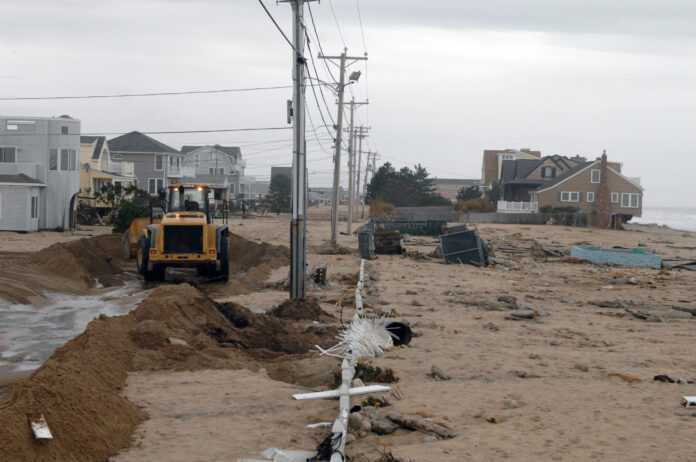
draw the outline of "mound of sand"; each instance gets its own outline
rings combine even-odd
[[[316,359],[301,356],[316,345],[329,346],[334,342],[336,327],[311,325],[307,327],[265,314],[255,314],[240,305],[233,304],[217,305],[189,284],[161,286],[155,289],[137,309],[124,316],[111,317],[101,316],[90,323],[84,332],[56,351],[37,371],[15,385],[9,398],[0,404],[0,460],[35,460],[86,461],[103,460],[129,445],[135,428],[146,416],[139,408],[122,396],[128,371],[141,370],[192,370],[216,368],[247,368],[254,371],[266,366],[272,378],[295,382],[316,374],[315,370],[331,370],[332,359]],[[43,413],[55,439],[39,444],[33,439],[27,421],[42,414]]]
[[[271,315],[282,319],[299,320],[335,320],[335,317],[324,311],[316,300],[307,299],[305,300],[287,300],[277,307],[270,311]]]
[[[260,272],[268,273],[273,269],[284,266],[289,265],[290,256],[288,247],[270,244],[265,242],[257,243],[235,234],[230,234],[230,270],[232,273],[239,272],[247,272],[254,268]]]
[[[34,265],[49,274],[80,280],[88,287],[94,287],[96,280],[103,278],[108,282],[110,276],[114,276],[123,273],[121,268],[117,262],[124,260],[120,234],[109,234],[67,242],[54,244],[29,256],[27,260],[27,264]]]

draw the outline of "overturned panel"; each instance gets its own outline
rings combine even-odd
[[[443,257],[446,264],[460,264],[469,263],[482,264],[487,262],[488,258],[488,252],[485,244],[480,238],[476,230],[469,230],[440,236],[441,245],[443,253]]]
[[[660,255],[641,249],[603,249],[598,247],[586,246],[573,246],[571,249],[571,257],[594,263],[630,266],[648,267],[649,268],[660,269],[662,265],[662,259]]]

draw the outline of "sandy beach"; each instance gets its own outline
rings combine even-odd
[[[693,459],[690,425],[696,418],[678,403],[683,395],[696,395],[696,351],[692,315],[671,307],[693,308],[694,272],[572,263],[538,248],[568,249],[575,244],[649,249],[669,259],[696,260],[696,233],[630,224],[624,231],[548,226],[479,225],[480,235],[490,244],[497,265],[481,268],[469,265],[445,265],[430,256],[438,242],[436,237],[408,236],[403,239],[408,256],[380,255],[367,263],[368,278],[364,294],[368,309],[390,312],[413,328],[414,338],[408,346],[395,348],[370,363],[394,371],[397,391],[382,394],[389,406],[376,409],[380,416],[395,412],[440,418],[457,436],[448,440],[400,427],[390,435],[357,432],[346,446],[350,461],[575,460],[677,461]],[[235,274],[227,284],[199,284],[188,274],[174,274],[157,287],[142,285],[148,292],[137,309],[125,316],[99,317],[80,335],[58,350],[29,376],[0,389],[1,460],[228,461],[255,457],[267,447],[313,450],[328,434],[328,429],[307,429],[308,424],[334,421],[338,411],[336,400],[293,401],[292,393],[330,389],[340,362],[317,354],[313,345],[331,346],[343,320],[353,317],[353,307],[336,305],[353,288],[360,263],[355,235],[339,235],[340,253],[326,251],[330,225],[322,210],[314,210],[308,223],[308,269],[326,265],[329,285],[309,284],[308,317],[273,310],[286,300],[288,215],[231,220],[230,229],[238,237]],[[118,257],[118,239],[101,229],[65,234],[0,234],[3,265],[3,303],[33,303],[47,289],[84,294],[137,281],[133,263]],[[48,443],[34,443],[26,426],[27,415],[44,414],[56,437]],[[79,247],[103,256],[99,265],[81,263],[72,247],[64,247],[83,237],[97,240]],[[60,271],[34,251],[48,248],[69,272]],[[514,308],[535,310],[535,319],[517,319],[510,315]],[[659,374],[690,383],[664,383],[652,379]],[[431,374],[434,365],[450,378],[437,381]],[[634,317],[628,310],[649,315],[648,321]]]

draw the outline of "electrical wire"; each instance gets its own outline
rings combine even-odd
[[[363,46],[365,54],[367,54],[367,50],[364,32],[363,25],[359,3],[359,0],[355,0],[358,15],[361,33]]]
[[[307,5],[310,15],[310,17],[319,50],[323,57],[325,55],[321,43],[313,16],[310,2]],[[338,84],[338,82],[331,70],[331,69],[326,60],[322,60],[326,68],[329,75],[335,84]]]
[[[235,92],[239,92],[282,89],[292,88],[291,84],[284,86],[257,87],[232,89],[206,90],[201,90],[174,92],[156,92],[144,93],[122,94],[98,95],[66,96],[53,96],[31,97],[0,97],[0,101],[44,100],[56,100],[79,99],[92,99],[115,98],[143,97],[158,96],[173,96],[199,94],[211,94]]]
[[[265,5],[262,0],[258,0],[268,16],[281,34],[290,47],[299,55],[301,55],[300,54],[292,43],[283,31],[278,24],[275,19]]]
[[[331,0],[329,0],[329,3],[332,14],[339,33],[339,35],[344,46],[344,49],[346,46],[345,41],[339,24]]]

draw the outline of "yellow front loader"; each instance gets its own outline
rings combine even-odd
[[[165,279],[166,267],[192,267],[197,269],[199,275],[205,275],[211,278],[227,281],[229,276],[229,233],[227,224],[213,224],[209,206],[209,186],[194,184],[174,184],[160,194],[160,198],[163,202],[165,212],[161,220],[146,218],[135,219],[124,237],[124,248],[130,258],[135,257],[139,273],[148,281],[161,281]]]

